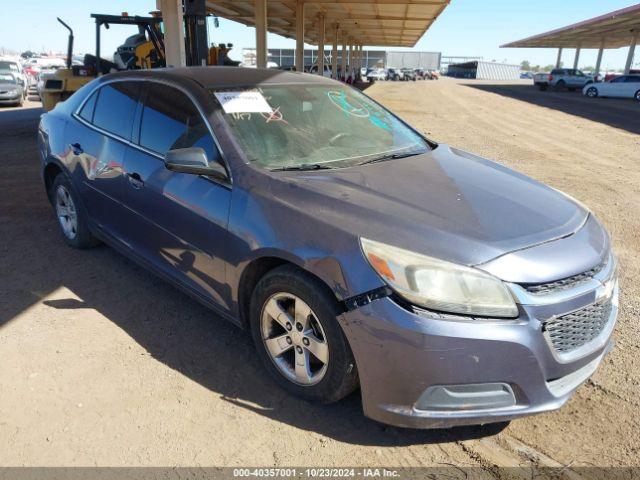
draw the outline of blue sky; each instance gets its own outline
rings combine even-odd
[[[519,63],[526,58],[533,64],[547,65],[555,62],[556,51],[545,49],[500,49],[499,45],[593,17],[635,3],[628,0],[452,0],[450,5],[416,46],[418,50],[439,51],[446,55],[481,56],[486,59]],[[93,52],[95,48],[94,24],[89,17],[90,13],[118,14],[123,11],[144,15],[155,7],[155,0],[111,0],[107,2],[68,0],[23,0],[19,2],[13,1],[0,20],[0,47],[20,51],[28,49],[66,51],[66,32],[54,19],[59,16],[74,28],[76,40],[75,52]],[[221,19],[219,29],[210,29],[211,42],[232,42],[236,47],[232,57],[237,57],[242,47],[254,47],[254,33],[252,28]],[[113,52],[125,37],[133,33],[132,28],[115,26],[103,35],[103,52]],[[627,48],[605,51],[602,68],[620,68],[624,66]],[[270,34],[269,46],[279,48],[293,47],[294,41]],[[595,65],[596,51],[586,50],[581,55],[580,66]],[[573,51],[565,51],[564,63],[573,63]],[[636,63],[640,62],[640,53],[637,53]]]

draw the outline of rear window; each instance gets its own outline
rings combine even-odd
[[[93,122],[96,126],[125,139],[130,139],[131,129],[134,115],[138,100],[139,82],[118,82],[101,87],[93,116]]]

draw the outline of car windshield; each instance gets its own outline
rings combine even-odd
[[[13,62],[4,61],[0,61],[0,70],[10,70],[18,72],[19,68],[17,64]]]
[[[250,162],[267,169],[274,170],[292,168],[323,168],[344,167],[427,152],[429,147],[425,140],[382,107],[354,89],[335,85],[276,85],[247,90],[212,90],[213,95],[221,105],[224,116],[234,135]]]
[[[10,74],[0,74],[0,83],[17,83],[14,76]]]

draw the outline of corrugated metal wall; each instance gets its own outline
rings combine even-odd
[[[441,53],[437,52],[414,52],[388,51],[386,54],[386,67],[397,68],[422,68],[432,70],[440,70]]]
[[[501,64],[489,62],[478,62],[478,66],[476,78],[480,80],[518,80],[520,77],[520,66],[518,65]]]

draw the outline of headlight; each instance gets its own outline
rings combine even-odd
[[[362,249],[367,259],[376,272],[399,294],[414,304],[439,311],[470,315],[511,318],[517,317],[518,313],[517,307],[511,294],[503,282],[496,278],[477,269],[451,263],[367,239],[360,238]]]

